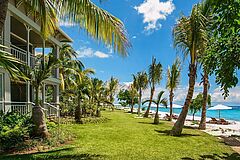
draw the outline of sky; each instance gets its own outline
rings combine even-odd
[[[172,29],[181,15],[189,16],[192,6],[200,0],[107,0],[100,4],[97,0],[94,3],[120,19],[124,24],[128,34],[128,38],[133,46],[129,49],[129,55],[126,57],[121,57],[118,53],[114,53],[112,49],[95,40],[88,36],[86,32],[75,25],[64,22],[60,23],[61,28],[74,40],[73,47],[78,52],[78,57],[84,64],[86,68],[94,68],[96,72],[94,76],[105,81],[110,79],[111,76],[118,78],[121,84],[128,85],[132,80],[132,75],[140,71],[147,71],[148,67],[151,62],[153,55],[163,66],[164,72],[162,81],[157,87],[156,93],[161,90],[166,90],[165,95],[167,97],[168,93],[165,88],[166,84],[166,71],[168,66],[171,65],[177,56],[181,57],[181,53],[177,52],[173,47]],[[240,84],[236,87],[230,90],[230,95],[225,101],[219,87],[215,82],[214,76],[210,76],[210,81],[211,85],[210,92],[213,104],[218,103],[222,103],[228,105],[240,105]],[[175,92],[174,103],[181,104],[184,102],[188,87],[188,69],[189,61],[185,60],[182,64],[181,83]],[[200,78],[201,68],[198,68],[198,76],[195,88],[194,97],[200,92],[202,92],[202,87],[199,82],[201,81]],[[143,97],[148,97],[150,93],[150,89],[144,91]]]

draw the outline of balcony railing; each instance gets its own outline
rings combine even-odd
[[[26,50],[20,48],[16,46],[11,44],[11,53],[14,57],[18,59],[22,62],[27,64],[27,51],[24,51]],[[35,55],[34,57],[31,53],[30,58],[30,66],[33,67],[34,67],[35,63]]]

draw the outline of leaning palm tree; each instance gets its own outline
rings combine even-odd
[[[207,35],[205,27],[206,27],[205,20],[206,19],[202,13],[201,10],[200,4],[196,4],[193,8],[190,16],[188,17],[183,16],[180,20],[179,18],[177,25],[174,28],[173,32],[174,40],[174,46],[183,51],[184,55],[186,56],[190,55],[189,74],[189,86],[188,91],[183,108],[180,114],[178,119],[174,125],[170,133],[172,135],[178,136],[181,135],[184,124],[193,95],[196,77],[196,76],[198,57],[202,52],[203,54],[203,49],[205,48],[206,44]]]
[[[133,84],[135,88],[136,88],[139,93],[138,108],[138,115],[140,115],[140,111],[142,98],[142,91],[147,88],[148,81],[148,77],[146,72],[139,72],[135,75],[133,75]]]
[[[117,18],[97,6],[90,0],[29,0],[17,0],[15,6],[19,8],[22,4],[28,14],[31,13],[41,22],[41,29],[43,38],[46,39],[51,35],[54,35],[57,28],[58,20],[59,19],[72,23],[78,24],[79,27],[85,29],[93,38],[98,40],[104,42],[104,44],[112,46],[114,50],[123,55],[127,55],[127,49],[131,46],[127,38],[124,26],[122,22]],[[0,15],[0,33],[2,33],[3,27],[5,22],[8,6],[9,0],[1,0],[0,3],[1,8]]]
[[[174,91],[176,89],[179,84],[180,80],[180,61],[178,57],[174,62],[172,66],[170,67],[169,65],[167,72],[167,83],[166,87],[169,91],[169,95],[170,109],[170,115],[169,119],[171,122],[172,118],[173,110],[173,105],[172,107],[173,103]]]
[[[157,105],[155,116],[154,120],[154,124],[159,124],[159,115],[158,112],[160,103],[161,104],[166,107],[167,107],[167,99],[166,98],[162,98],[162,96],[164,92],[165,91],[161,91],[158,95],[156,100],[150,100],[150,99],[143,102],[142,104],[147,103],[145,102],[150,102],[151,101]]]
[[[156,62],[156,58],[153,57],[152,59],[152,63],[149,67],[148,74],[148,79],[149,85],[151,89],[150,94],[150,99],[147,110],[146,111],[144,115],[144,117],[148,117],[152,101],[154,95],[155,89],[156,84],[159,84],[162,78],[162,66],[160,62],[158,63]]]

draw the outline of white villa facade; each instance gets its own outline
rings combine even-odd
[[[34,61],[36,52],[36,48],[47,48],[52,51],[57,58],[59,57],[59,49],[63,42],[72,42],[72,39],[67,36],[60,28],[54,36],[50,37],[45,41],[42,39],[40,31],[40,24],[39,20],[35,17],[26,12],[25,8],[21,5],[17,6],[14,0],[9,0],[7,15],[5,23],[4,30],[1,37],[0,36],[1,43],[9,48],[9,52],[15,57],[28,65],[28,66],[33,67],[35,62]],[[7,71],[0,67],[0,110],[6,112],[16,110],[23,114],[30,113],[31,109],[34,105],[34,90],[29,82],[17,82],[12,81]],[[44,102],[44,107],[46,111],[49,115],[54,113],[58,110],[59,106],[59,86],[60,82],[59,77],[59,70],[55,69],[51,77],[45,80],[43,89],[42,93],[42,102]],[[46,90],[50,88],[52,92],[50,96],[51,98],[46,99]]]

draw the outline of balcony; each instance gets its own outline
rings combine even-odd
[[[11,54],[16,58],[20,60],[22,62],[26,64],[27,64],[27,51],[24,50],[16,46],[11,44],[10,46],[11,50]],[[30,58],[30,65],[33,69],[35,62],[35,55],[34,57],[31,53]]]

